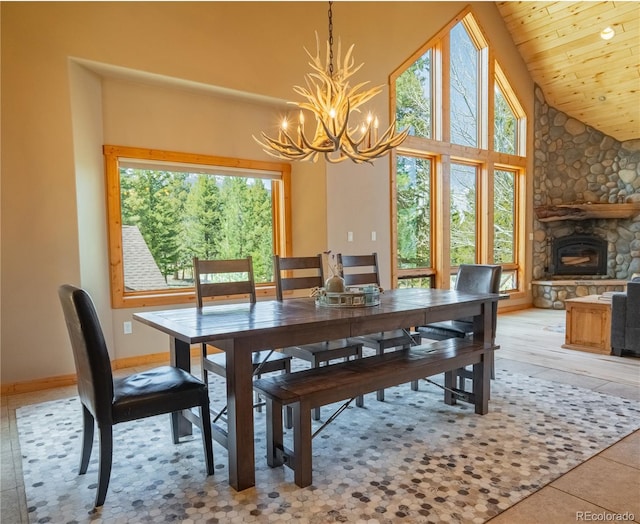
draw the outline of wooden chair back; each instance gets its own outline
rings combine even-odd
[[[276,289],[276,296],[277,300],[283,300],[283,292],[304,289],[312,289],[316,287],[322,287],[324,284],[324,270],[323,266],[322,255],[317,256],[299,257],[281,257],[277,255],[273,255],[273,261]]]
[[[340,270],[345,281],[345,286],[351,286],[374,285],[380,286],[379,270],[376,252],[369,255],[349,255],[337,254],[337,263]]]
[[[256,303],[256,295],[254,275],[252,261],[252,256],[247,257],[240,259],[216,260],[201,260],[195,257],[193,261],[194,267],[194,279],[197,307],[201,309],[203,305],[203,298],[229,296],[248,295],[251,303]]]

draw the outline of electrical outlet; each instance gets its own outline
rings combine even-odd
[[[123,330],[124,334],[131,334],[132,332],[132,322],[130,321],[125,321],[123,324]]]
[[[347,240],[348,242],[352,242],[353,240],[353,232],[349,231],[347,234]]]
[[[376,231],[372,231],[371,234],[371,241],[376,241],[377,239],[377,235]]]

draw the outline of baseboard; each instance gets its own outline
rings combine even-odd
[[[498,312],[498,320],[500,313],[504,313],[523,310],[535,308],[531,303],[526,303],[524,304],[518,304],[514,305],[504,304],[500,304]]]
[[[77,384],[76,374],[71,374],[42,378],[33,380],[0,385],[0,395],[8,395],[33,392],[54,388],[70,386]],[[115,359],[111,361],[113,370],[156,364],[160,365],[169,363],[169,352],[163,352],[119,359]],[[191,352],[191,358],[200,357],[200,347],[192,347]]]

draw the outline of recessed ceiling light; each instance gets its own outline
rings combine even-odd
[[[598,100],[602,102],[605,101],[606,101],[606,96],[602,95],[598,97]]]
[[[607,27],[600,32],[600,37],[605,40],[609,40],[611,39],[615,36],[615,32],[611,27]]]

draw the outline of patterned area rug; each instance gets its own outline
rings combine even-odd
[[[117,425],[114,429],[114,466],[105,505],[97,511],[92,508],[97,481],[97,442],[87,475],[77,476],[81,441],[81,410],[77,397],[19,408],[17,415],[29,517],[31,522],[79,523],[84,522],[135,523],[152,522],[221,523],[273,522],[343,522],[394,523],[484,522],[640,427],[640,412],[635,402],[574,387],[499,371],[492,387],[489,415],[477,416],[470,405],[445,406],[440,388],[421,380],[420,392],[412,392],[407,384],[387,390],[385,403],[376,402],[374,394],[365,396],[365,408],[351,407],[314,440],[313,486],[301,489],[294,485],[292,471],[282,468],[270,469],[265,462],[264,413],[256,413],[256,487],[237,493],[228,486],[227,453],[215,443],[216,473],[211,477],[205,477],[200,434],[174,447],[171,440],[168,415]],[[221,391],[222,383],[214,383],[212,399]],[[331,406],[322,409],[323,420],[331,414]]]

